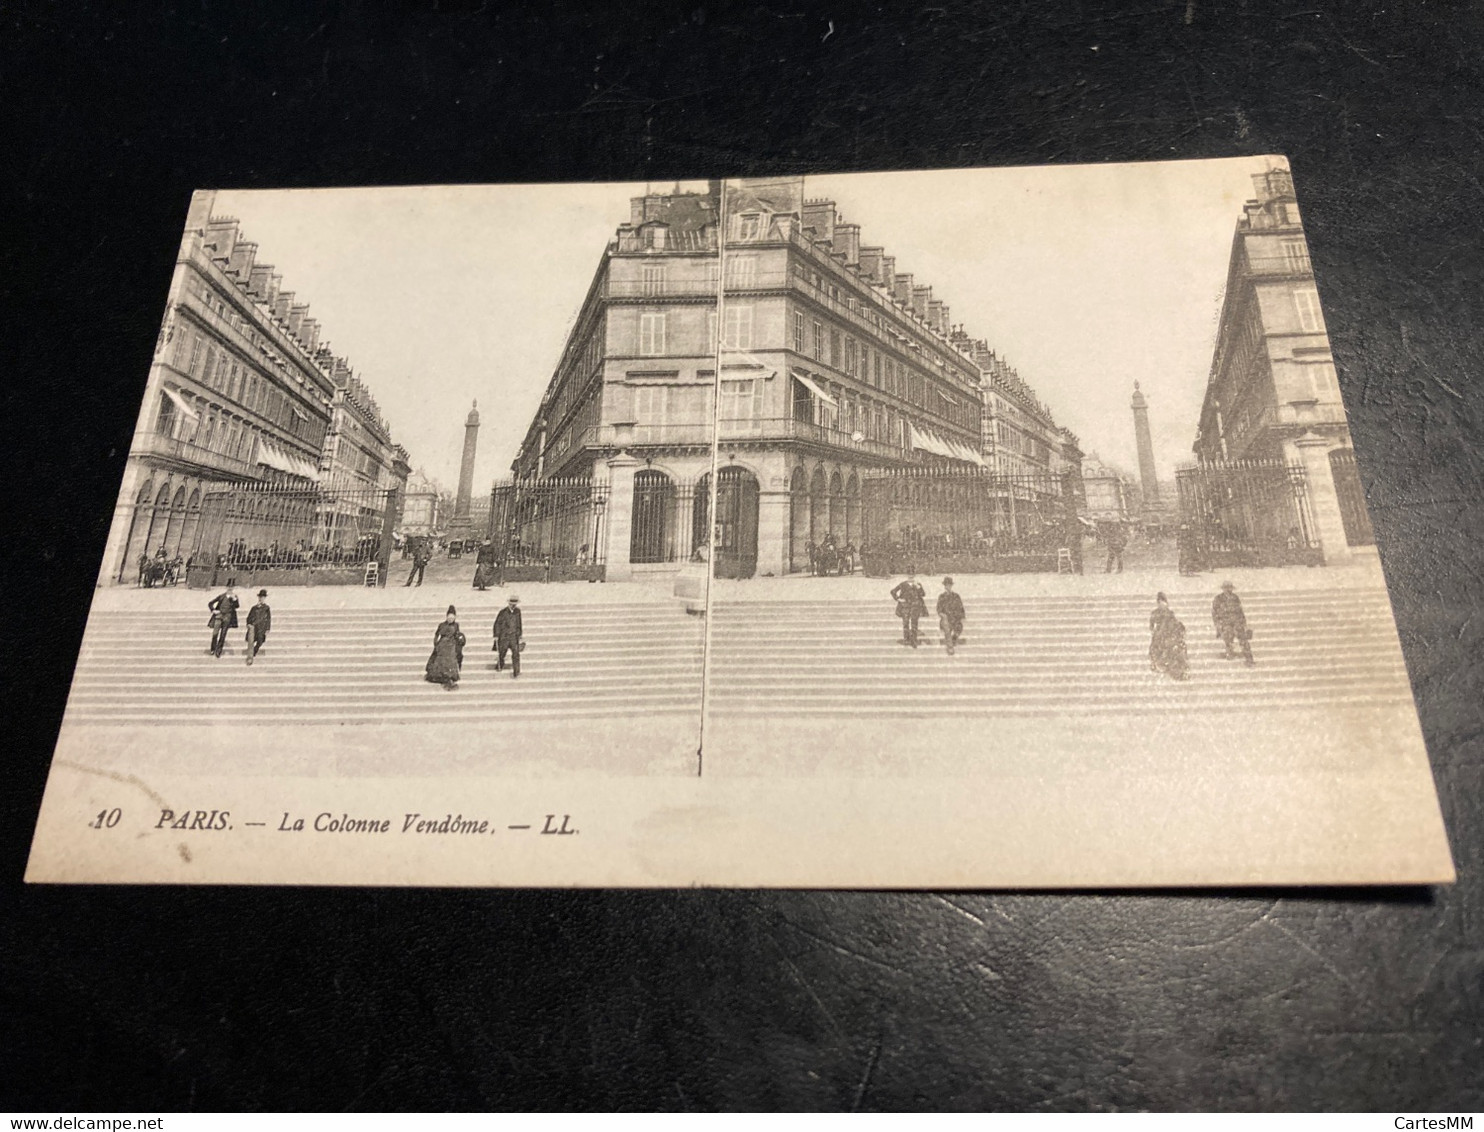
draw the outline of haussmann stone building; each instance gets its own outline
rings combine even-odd
[[[805,199],[803,178],[728,182],[726,202],[726,283],[718,328],[719,185],[638,196],[602,257],[559,363],[512,466],[515,483],[607,481],[604,522],[568,539],[603,542],[609,579],[673,567],[706,540],[714,390],[720,394],[716,571],[723,576],[781,575],[807,568],[806,547],[829,536],[839,545],[862,542],[862,477],[885,470],[924,467],[1060,472],[1080,459],[1075,437],[1059,428],[1025,383],[987,347],[951,322],[948,306],[839,214],[834,201]],[[719,330],[723,351],[718,382],[715,344]]]
[[[202,508],[210,495],[232,489],[259,493],[254,512],[225,516],[218,540],[269,541],[292,531],[298,541],[335,540],[379,524],[364,499],[347,500],[326,514],[321,506],[307,505],[301,522],[270,514],[274,504],[263,493],[332,488],[386,491],[406,481],[407,453],[394,444],[370,393],[322,339],[321,327],[270,264],[257,261],[257,245],[242,236],[237,219],[211,215],[216,193],[199,191],[193,198],[169,290],[167,303],[100,576],[100,585],[134,581],[141,557],[189,558],[207,525]]]
[[[1218,493],[1235,500],[1233,505],[1212,504],[1209,489],[1205,498],[1206,515],[1193,515],[1189,495],[1182,499],[1182,517],[1217,526],[1216,541],[1250,546],[1273,562],[1297,543],[1330,564],[1348,558],[1353,548],[1374,544],[1291,173],[1277,167],[1252,178],[1256,192],[1237,222],[1215,348],[1193,451],[1198,464],[1180,471],[1184,488],[1206,485],[1224,474]],[[1277,465],[1303,469],[1301,508],[1285,493],[1255,491],[1263,469]]]

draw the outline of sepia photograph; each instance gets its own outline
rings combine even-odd
[[[191,199],[164,310],[27,871],[32,882],[1031,888],[1449,882],[1454,870],[1368,513],[1292,174],[1283,158],[588,184],[200,191]]]

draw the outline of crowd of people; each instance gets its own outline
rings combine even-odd
[[[165,547],[161,546],[153,557],[146,553],[141,554],[138,563],[138,586],[145,588],[153,588],[159,586],[175,586],[184,578],[192,560],[183,559],[179,554],[172,557],[168,555]]]

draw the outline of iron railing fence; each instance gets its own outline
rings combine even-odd
[[[1015,474],[945,468],[910,468],[867,473],[860,481],[861,560],[868,574],[895,574],[905,570],[977,572],[1014,572],[1070,568],[1080,570],[1083,525],[1078,516],[1079,495],[1075,473]]]
[[[568,577],[602,578],[605,561],[606,529],[610,485],[607,481],[572,477],[555,477],[546,479],[497,481],[492,487],[486,531],[492,543],[497,580],[558,580]]]
[[[1258,566],[1318,563],[1322,558],[1310,500],[1310,488],[1304,466],[1279,459],[1211,461],[1179,467],[1176,474],[1180,529],[1180,568],[1185,574],[1231,566]]]
[[[398,519],[400,496],[392,489],[357,489],[335,490],[242,485],[210,489],[202,498],[200,519],[192,556],[198,564],[209,562],[228,569],[260,569],[357,568],[384,556],[386,532]]]

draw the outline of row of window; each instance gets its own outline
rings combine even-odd
[[[977,426],[980,407],[977,400],[957,392],[945,392],[940,384],[887,353],[816,318],[811,320],[803,310],[792,311],[792,346],[796,352],[814,358],[862,382],[914,405],[928,414],[970,430]],[[722,340],[723,350],[747,351],[755,348],[755,304],[733,300],[724,304]],[[671,311],[644,311],[639,314],[638,354],[649,358],[667,355],[667,331]],[[708,339],[715,339],[715,311],[710,311],[708,316]]]
[[[807,354],[859,380],[964,428],[973,428],[978,421],[979,403],[958,393],[948,393],[924,374],[882,350],[807,315],[803,310],[792,311],[792,342],[794,351]]]
[[[203,405],[193,418],[180,412],[172,399],[162,394],[162,400],[156,424],[157,433],[183,442],[202,452],[219,455],[242,462],[250,462],[254,454],[254,441],[260,433],[247,422],[207,409]]]
[[[1010,426],[1006,421],[1000,420],[996,422],[995,436],[998,448],[1036,461],[1043,464],[1048,463],[1050,459],[1051,449],[1045,442]]]
[[[183,332],[177,337],[172,363],[176,369],[191,376],[231,400],[313,445],[322,445],[327,429],[327,421],[300,408],[298,403],[237,357],[224,345],[199,333]]]

